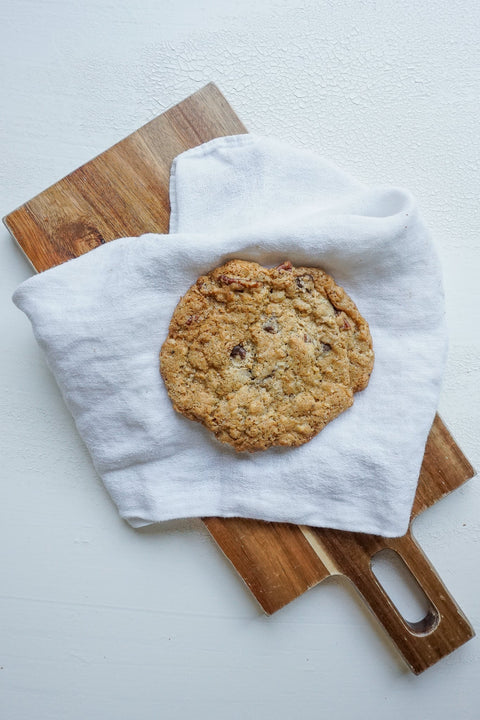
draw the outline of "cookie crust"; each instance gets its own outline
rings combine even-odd
[[[293,267],[288,260],[271,270],[249,261],[233,260],[199,278],[181,299],[173,313],[168,335],[160,351],[160,370],[175,410],[196,421],[203,423],[221,441],[229,444],[239,451],[260,451],[272,446],[299,446],[308,441],[353,403],[353,395],[367,386],[375,359],[368,325],[347,293],[327,274],[319,268]]]

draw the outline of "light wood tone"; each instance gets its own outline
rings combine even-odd
[[[413,537],[411,525],[416,516],[473,476],[473,469],[461,452],[438,415],[433,424],[427,443],[408,532],[401,538],[386,538],[374,535],[240,519],[203,518],[207,527],[267,613],[272,613],[313,585],[331,575],[342,575],[351,581],[386,631],[414,673],[420,673],[473,637],[473,629]],[[374,575],[371,566],[372,557],[384,549],[394,550],[401,557],[430,601],[430,608],[426,617],[418,623],[409,623],[403,618]],[[303,544],[297,530],[303,534]]]
[[[210,84],[183,102],[167,111],[6,216],[4,222],[37,271],[42,271],[86,252],[103,243],[122,236],[137,236],[149,232],[168,233],[170,209],[169,202],[169,173],[173,158],[186,149],[219,136],[246,132],[245,128],[216,87]]]
[[[330,575],[344,575],[354,584],[414,672],[419,673],[472,637],[473,630],[412,536],[411,528],[403,538],[387,539],[371,535],[235,518],[204,518],[206,527],[267,613],[272,613]],[[167,232],[169,217],[168,183],[171,160],[182,151],[218,136],[247,132],[217,88],[210,84],[163,114],[8,215],[3,221],[36,269],[41,271],[86,252],[100,244],[122,236],[135,236],[148,232]],[[473,470],[437,416],[428,441],[411,519],[471,477]],[[430,600],[430,611],[422,622],[412,625],[403,619],[372,573],[371,558],[382,548],[389,548],[400,554]]]

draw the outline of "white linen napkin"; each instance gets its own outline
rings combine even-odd
[[[412,196],[405,190],[389,187],[366,187],[321,158],[265,137],[241,135],[217,139],[181,154],[173,163],[170,192],[172,208],[170,234],[118,239],[27,280],[14,292],[14,302],[26,313],[96,467],[121,514],[134,527],[169,519],[196,516],[240,516],[396,536],[406,531],[428,433],[435,414],[446,353],[446,337],[441,277],[437,258]],[[159,372],[159,354],[176,303],[198,276],[234,257],[274,266],[288,259],[294,264],[321,266],[344,287],[370,325],[376,359],[368,388],[355,396],[354,404],[309,442],[297,448],[274,448],[253,454],[240,453],[216,440],[208,430],[174,412]]]

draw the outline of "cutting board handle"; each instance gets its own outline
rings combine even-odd
[[[424,618],[417,622],[409,622],[402,615],[375,575],[372,569],[372,558],[366,560],[363,568],[347,576],[354,584],[372,611],[381,623],[414,673],[419,674],[470,639],[475,635],[474,630],[444,585],[433,567],[409,531],[401,538],[385,539],[385,546],[398,554],[410,571],[429,601],[429,608]]]

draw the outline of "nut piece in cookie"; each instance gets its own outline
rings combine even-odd
[[[160,352],[160,369],[169,395],[176,410],[191,419],[202,423],[221,441],[229,444],[239,451],[258,451],[273,446],[298,446],[304,444],[321,431],[324,426],[353,404],[353,394],[367,386],[375,357],[368,325],[348,295],[321,268],[293,267],[288,260],[271,270],[252,262],[232,260],[198,279],[179,302],[172,317],[168,335]]]

